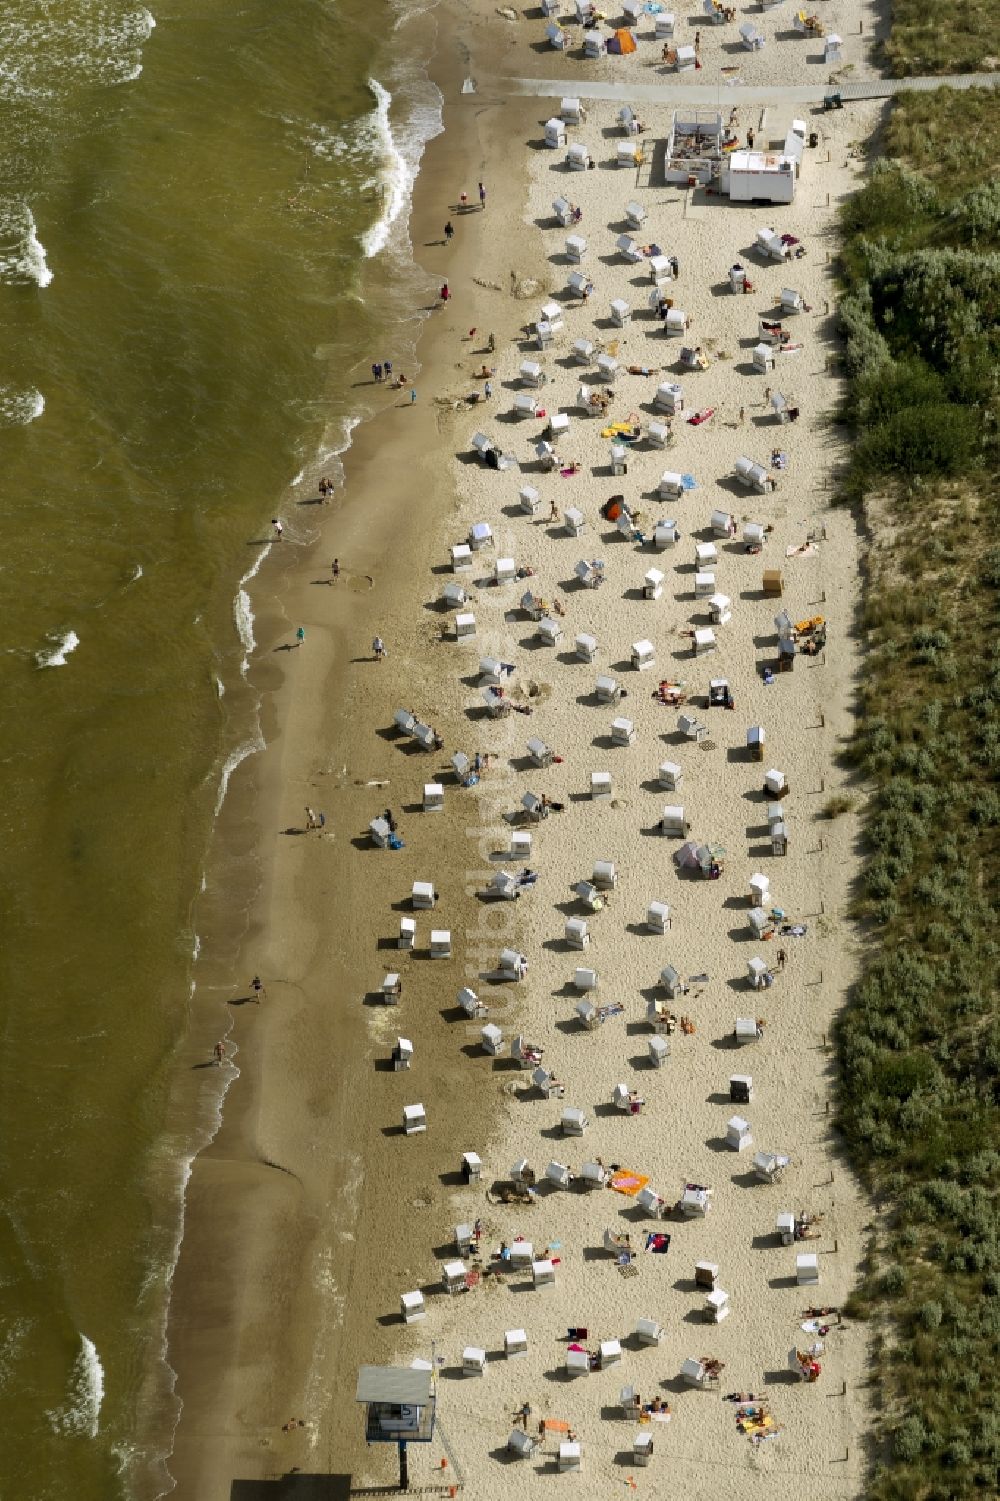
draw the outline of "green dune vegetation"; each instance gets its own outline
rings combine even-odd
[[[990,71],[1000,66],[1000,11],[985,0],[949,0],[944,4],[930,0],[893,0],[891,34],[885,45],[886,60],[890,71],[896,76],[949,73],[954,74]]]
[[[858,435],[844,497],[861,509],[869,535],[861,628],[867,642],[858,727],[849,753],[866,796],[862,833],[866,858],[856,906],[867,940],[863,974],[839,1027],[840,1121],[853,1159],[879,1206],[862,1280],[849,1311],[872,1319],[879,1429],[869,1494],[880,1501],[944,1501],[1000,1493],[1000,1014],[997,1007],[1000,948],[995,906],[1000,872],[1000,483],[998,477],[1000,305],[1000,94],[941,90],[898,99],[867,185],[844,208],[841,319],[851,384],[846,414]],[[914,20],[930,6],[906,0],[894,6],[892,55],[917,69],[982,66],[989,32],[1000,32],[997,12],[962,4],[933,11],[934,51]],[[969,16],[981,17],[983,33],[965,28]]]

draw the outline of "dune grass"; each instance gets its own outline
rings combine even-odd
[[[885,45],[886,60],[894,76],[930,74],[987,72],[1000,68],[1000,9],[981,0],[911,0],[893,0],[891,34]]]
[[[1000,481],[997,457],[1000,224],[994,165],[1000,137],[1000,98],[940,93],[901,99],[887,133],[888,153],[844,212],[842,321],[852,382],[845,416],[858,431],[845,497],[864,508],[873,543],[866,560],[863,619],[866,648],[859,725],[849,753],[869,793],[865,823],[866,859],[855,910],[870,939],[863,973],[838,1029],[839,1119],[854,1159],[880,1206],[863,1278],[849,1310],[873,1319],[880,1443],[867,1493],[876,1501],[958,1501],[1000,1493],[1000,937],[996,909],[1000,861]],[[970,123],[979,148],[957,154],[948,142]]]

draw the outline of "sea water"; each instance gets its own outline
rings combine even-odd
[[[191,1158],[218,1127],[227,1071],[205,1071],[194,1113],[176,1112],[178,1057],[197,995],[198,940],[190,925],[214,821],[242,762],[262,746],[252,682],[255,591],[266,587],[270,516],[285,517],[285,546],[308,541],[316,522],[308,500],[370,408],[369,364],[387,356],[410,369],[424,286],[407,253],[408,202],[424,142],[440,127],[440,100],[423,71],[434,30],[432,13],[410,25],[404,0],[149,0],[5,0],[0,12],[0,459],[4,504],[0,618],[3,948],[0,993],[0,1495],[40,1501],[149,1501],[170,1486],[165,1462],[177,1413],[162,1341]]]

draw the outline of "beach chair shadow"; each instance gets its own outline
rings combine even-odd
[[[716,1154],[724,1154],[732,1150],[729,1146],[725,1138],[719,1137],[707,1139],[705,1143],[707,1149]],[[728,1095],[725,1100],[728,1102]]]
[[[769,1277],[766,1285],[770,1288],[796,1288],[800,1285],[796,1277],[792,1276],[790,1277]]]

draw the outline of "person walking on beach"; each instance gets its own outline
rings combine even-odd
[[[417,400],[417,392],[415,388],[411,388],[410,393],[410,402],[412,406]]]
[[[271,523],[274,535],[274,540],[279,541],[282,539],[283,529],[283,525],[279,518],[273,518]]]
[[[487,194],[486,193],[486,188],[481,180],[478,184],[478,191],[481,210],[485,210]]]
[[[388,382],[391,378],[393,368],[391,361],[386,360],[383,365],[384,379]]]
[[[748,150],[753,148],[755,136],[752,128],[748,128],[746,137]]]
[[[451,294],[450,288],[448,283],[446,280],[441,286],[439,295],[442,306],[450,300]]]
[[[307,805],[305,809],[306,819],[306,830],[311,831],[317,827],[317,819],[314,810]]]
[[[484,386],[484,395],[486,400],[492,399],[493,391],[492,380],[486,379]]]
[[[335,558],[331,565],[332,579],[332,583],[336,583],[340,575],[340,570],[339,559]]]
[[[251,982],[252,999],[259,1004],[262,999],[266,997],[266,993],[262,982],[259,975],[255,975]]]
[[[301,647],[305,639],[305,630],[301,625],[296,632],[296,643],[297,647]]]
[[[221,1040],[215,1044],[213,1051],[214,1065],[219,1067],[226,1059],[226,1049],[225,1042]]]
[[[450,220],[445,223],[444,232],[446,243],[450,243],[454,235],[454,228]]]
[[[387,655],[385,645],[380,636],[376,636],[373,640],[372,645],[373,654],[376,661],[383,661]]]

